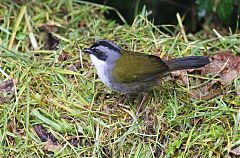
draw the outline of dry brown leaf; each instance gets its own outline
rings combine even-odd
[[[234,57],[233,52],[229,51],[224,51],[226,52],[222,52],[218,53],[210,58],[211,62],[211,63],[205,66],[202,70],[202,74],[211,74],[215,76],[219,76],[219,80],[221,83],[221,84],[225,85],[229,83],[240,75],[240,58],[239,56],[235,56]]]
[[[240,156],[240,146],[238,146],[238,147],[231,150],[230,153],[235,155]]]
[[[191,98],[196,99],[200,98],[206,100],[210,100],[222,94],[223,92],[223,88],[219,88],[214,86],[214,83],[216,82],[211,82],[202,86],[191,90],[190,94]]]
[[[44,148],[45,150],[55,152],[53,151],[59,150],[63,147],[62,146],[53,142],[50,138],[45,145]]]
[[[34,129],[38,136],[41,140],[41,141],[45,142],[46,140],[47,142],[44,147],[44,148],[46,151],[50,151],[55,152],[53,151],[59,150],[63,147],[62,146],[58,144],[56,139],[52,134],[47,132],[45,128],[41,127],[43,126],[39,124],[37,125],[36,126],[35,124]]]
[[[44,49],[47,50],[56,50],[59,43],[59,39],[58,39],[54,36],[52,34],[53,31],[54,33],[57,32],[58,28],[57,24],[56,23],[52,21],[48,21],[47,23],[42,25],[41,28],[44,32],[45,37],[44,44]]]
[[[175,79],[181,82],[181,84],[186,85],[188,84],[189,80],[188,81],[188,76],[186,74],[186,70],[179,70],[177,71],[171,72],[171,76]]]
[[[34,129],[38,136],[41,140],[42,141],[47,141],[49,139],[49,135],[45,129],[40,125],[36,125],[35,124]]]
[[[13,86],[14,82],[13,79],[9,79],[11,80],[7,80],[1,83],[0,86],[0,92],[7,92],[12,91]]]
[[[150,107],[144,110],[143,118],[146,129],[146,131],[144,131],[148,134],[156,134],[156,119],[155,115],[156,109],[155,107]]]
[[[56,50],[59,43],[59,40],[50,33],[47,33],[45,37],[44,49],[49,50]]]
[[[55,144],[57,144],[57,140],[56,139],[52,134],[47,132],[47,131],[42,125],[38,124],[36,125],[34,125],[34,129],[38,136],[41,140],[42,141],[44,142],[50,140],[48,139],[52,140]]]
[[[214,77],[214,80],[207,82],[206,81],[206,80],[201,79],[197,79],[191,78],[191,81],[192,85],[196,86],[200,85],[205,82],[206,83],[201,86],[195,88],[191,90],[190,95],[191,93],[191,98],[196,99],[200,98],[208,100],[212,99],[222,94],[226,88],[229,83],[230,83],[236,78],[240,76],[240,57],[233,54],[233,52],[229,51],[225,51],[216,54],[210,58],[211,63],[200,69],[198,69],[194,71],[189,71],[189,70],[186,72],[193,73],[200,73],[202,76],[207,75]],[[183,75],[182,71],[181,73],[173,74],[174,77],[180,80],[181,83],[185,85],[189,82],[187,76],[188,75]]]
[[[7,103],[11,101],[11,100],[14,96],[14,81],[16,85],[17,81],[18,80],[9,79],[11,80],[7,80],[1,83],[0,84],[0,104]]]

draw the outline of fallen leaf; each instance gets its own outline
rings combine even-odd
[[[7,80],[1,83],[0,86],[0,92],[7,92],[12,91],[13,86],[14,82],[13,79],[9,79],[11,80]]]
[[[14,81],[16,85],[17,81],[18,80],[9,79],[11,80],[7,80],[1,83],[0,84],[0,104],[2,104],[10,102],[11,100],[14,96]]]
[[[39,124],[37,125],[36,126],[35,124],[34,129],[41,141],[46,142],[47,142],[44,147],[44,148],[46,151],[50,151],[55,152],[53,151],[59,150],[63,147],[62,146],[58,144],[56,139],[52,134],[47,132],[45,128],[41,127],[43,126]]]
[[[17,134],[16,129],[16,124],[14,120],[10,121],[7,125],[7,128],[9,132]],[[16,143],[13,137],[9,135],[7,135],[8,141],[11,142],[15,147]]]
[[[42,141],[48,141],[49,139],[53,141],[53,143],[57,144],[57,140],[56,139],[52,134],[47,132],[45,128],[43,128],[43,126],[39,124],[38,124],[34,126],[34,129],[37,134],[41,140]]]
[[[103,150],[103,155],[104,153],[105,157],[112,157],[112,153],[108,146],[104,146],[102,150]]]
[[[211,57],[210,56],[211,63],[202,68],[202,73],[203,75],[207,74],[217,76],[215,77],[219,77],[219,82],[220,80],[221,84],[225,85],[231,82],[240,75],[240,56],[236,56],[232,54],[234,53],[230,51],[224,51],[226,52],[221,52]]]
[[[146,129],[145,133],[150,134],[156,134],[156,119],[155,115],[156,109],[155,107],[150,107],[146,109],[145,110],[143,117],[144,123],[146,128],[144,129]]]
[[[43,34],[45,35],[44,49],[49,50],[56,50],[57,48],[58,43],[59,45],[59,41],[54,35],[53,37],[52,32],[57,32],[58,28],[58,25],[55,23],[51,21],[49,21],[49,22],[41,26],[41,29],[47,33]]]
[[[211,57],[210,58],[211,63],[200,69],[201,70],[201,74],[202,76],[206,75],[214,77],[214,80],[208,82],[201,86],[191,90],[191,98],[198,99],[196,98],[201,98],[207,100],[213,99],[214,98],[220,95],[225,92],[228,86],[227,85],[233,81],[236,78],[240,76],[240,57],[233,54],[233,52],[229,51],[224,51],[226,52],[221,52],[216,54]],[[200,85],[205,81],[203,80],[199,80],[200,82],[196,84],[196,83],[193,85]]]
[[[34,129],[38,136],[41,140],[42,141],[47,141],[49,139],[49,135],[47,131],[40,125],[38,125],[40,124],[36,125],[35,124]]]
[[[45,38],[44,49],[49,50],[56,50],[57,48],[58,43],[59,45],[59,40],[50,33],[47,33]]]
[[[186,76],[186,70],[179,70],[177,71],[171,72],[171,76],[176,80],[180,81],[182,83],[180,84],[187,85],[189,81],[187,74]]]
[[[240,76],[240,56],[236,56],[230,51],[226,51],[215,54],[211,57],[209,57],[211,62],[211,63],[199,69],[193,70],[187,70],[187,73],[192,74],[198,74],[202,76],[207,75],[214,78],[214,80],[210,81],[206,81],[205,79],[197,78],[193,78],[189,77],[183,73],[185,71],[179,71],[172,73],[171,73],[174,78],[178,80],[181,84],[186,85],[190,82],[193,87],[196,87],[190,90],[190,94],[191,98],[195,99],[202,98],[202,99],[209,100],[214,98],[222,94],[226,91],[227,85],[233,81],[236,78]]]
[[[45,145],[44,144],[44,149],[47,151],[52,151],[52,152],[60,150],[62,147],[61,145],[57,144],[56,145],[53,141],[49,139]]]
[[[217,97],[217,96],[221,95],[224,91],[225,88],[226,90],[226,86],[222,86],[219,82],[213,81],[210,82],[205,84],[199,87],[193,89],[192,88],[190,92],[190,96],[192,99],[196,99],[200,98],[206,100],[210,100]],[[196,84],[194,85],[199,85],[197,84]]]
[[[57,32],[57,30],[58,24],[53,21],[49,20],[49,21],[41,26],[41,28],[48,32],[49,33],[53,32]]]
[[[240,146],[239,146],[235,148],[230,151],[231,154],[235,155],[240,156]]]
[[[10,121],[7,125],[8,132],[9,131],[15,133],[16,133],[16,124],[15,120]]]
[[[73,65],[69,65],[71,66],[67,66],[67,70],[74,72],[77,72],[78,71],[76,67]]]

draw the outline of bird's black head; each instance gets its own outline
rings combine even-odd
[[[83,51],[87,53],[91,54],[95,56],[100,60],[105,61],[110,57],[111,58],[117,56],[115,55],[119,56],[121,49],[119,46],[112,42],[108,40],[100,40],[96,41],[90,48],[84,48],[84,50]]]

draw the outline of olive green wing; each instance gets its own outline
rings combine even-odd
[[[132,52],[128,52],[126,53],[121,55],[121,57],[115,62],[115,66],[112,72],[112,76],[114,80],[118,82],[125,83],[139,81],[146,81],[151,80],[156,78],[162,74],[166,73],[169,69],[167,65],[159,58],[155,56],[139,53]]]

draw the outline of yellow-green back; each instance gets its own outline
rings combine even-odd
[[[121,57],[117,60],[115,64],[115,68],[113,69],[112,74],[113,80],[118,82],[125,83],[133,82],[138,81],[145,81],[152,80],[165,73],[169,70],[168,66],[159,58],[155,56],[134,52],[124,51],[124,49],[121,53]]]

